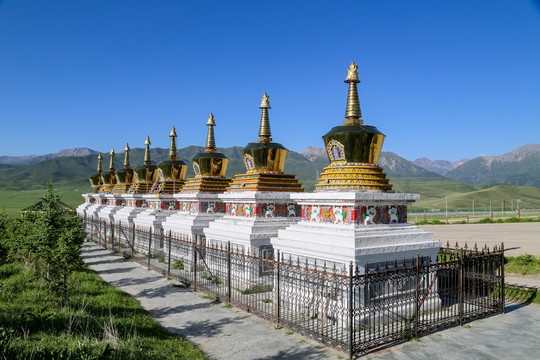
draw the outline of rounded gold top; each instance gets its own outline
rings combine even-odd
[[[347,68],[348,72],[347,77],[346,76],[345,82],[356,82],[356,83],[360,82],[357,71],[359,66],[355,65],[354,61],[353,61],[348,69]]]

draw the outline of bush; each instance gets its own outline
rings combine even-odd
[[[476,223],[484,224],[482,223],[492,223],[491,219],[489,218],[485,218],[480,220]]]

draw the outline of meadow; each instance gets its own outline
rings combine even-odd
[[[102,281],[94,271],[84,267],[72,275],[72,287],[67,302],[52,292],[38,272],[18,263],[0,265],[0,359],[132,359],[207,359],[192,343],[177,335],[170,333],[153,320],[134,298]]]

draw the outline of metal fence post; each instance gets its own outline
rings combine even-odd
[[[349,267],[349,296],[348,307],[349,317],[348,321],[349,333],[349,355],[350,359],[353,359],[353,344],[354,340],[353,317],[353,264],[351,260]]]
[[[150,268],[151,252],[152,236],[153,230],[151,226],[149,229],[149,234],[148,257],[147,267]]]
[[[463,276],[464,271],[463,260],[464,262],[463,255],[463,249],[460,249],[459,252],[459,259],[458,257],[459,265],[458,290],[458,313],[459,323],[461,327],[463,324]]]
[[[111,224],[111,248],[114,253],[114,232],[115,228],[114,221],[112,221]]]
[[[197,250],[196,245],[197,247],[196,241],[197,237],[195,234],[195,237],[192,237],[192,246],[193,256],[194,276],[194,290],[197,290]]]
[[[90,241],[93,242],[94,226],[95,225],[94,222],[94,217],[92,214],[91,221],[91,226],[90,237]]]
[[[130,246],[131,244],[131,261],[133,262],[134,255],[135,251],[134,249],[135,245],[136,232],[135,227],[135,223],[133,223],[132,226],[132,240]]]
[[[103,231],[104,239],[104,246],[106,250],[107,248],[107,224],[105,220],[103,220],[104,228],[104,233]]]
[[[416,258],[416,266],[415,287],[415,308],[414,329],[414,337],[418,339],[418,328],[419,308],[418,310],[419,304],[419,282],[420,258],[419,253],[417,253]]]
[[[279,325],[280,321],[281,315],[280,313],[281,311],[280,298],[280,267],[281,255],[279,250],[277,250],[276,274],[276,310],[277,322]]]
[[[506,311],[505,310],[505,275],[504,264],[505,260],[504,253],[504,243],[501,243],[501,286],[502,306],[502,311],[503,315]]]
[[[171,252],[172,232],[173,231],[169,230],[168,245],[168,267],[167,274],[170,275],[171,261]]]
[[[232,279],[231,272],[231,245],[230,241],[228,241],[227,246],[227,267],[228,287],[228,303],[232,302],[231,301],[232,290],[231,277]]]

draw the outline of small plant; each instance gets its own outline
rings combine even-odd
[[[298,344],[302,344],[306,343],[306,340],[302,339],[299,341],[298,340]]]
[[[206,295],[202,296],[203,299],[206,299],[211,301],[215,303],[220,303],[221,301],[217,298],[212,296]]]
[[[263,303],[271,303],[274,301],[271,299],[266,298],[261,300]]]
[[[492,223],[491,219],[489,218],[485,218],[480,220],[476,223],[482,224],[485,223]]]
[[[467,328],[468,329],[472,327],[469,325],[464,325],[463,328]]]
[[[420,339],[415,337],[414,336],[411,340],[416,342],[420,342]]]
[[[232,305],[231,305],[227,303],[222,306],[224,308],[232,308]]]
[[[294,333],[292,331],[288,331],[284,333],[287,335],[291,335]]]
[[[164,255],[160,253],[161,254],[158,254],[156,258],[157,258],[160,263],[167,263],[165,259],[165,256]]]
[[[276,330],[279,330],[283,328],[282,326],[278,325],[274,326],[275,331]]]
[[[184,270],[184,260],[182,257],[182,259],[175,261],[171,266],[172,269],[177,270]]]

